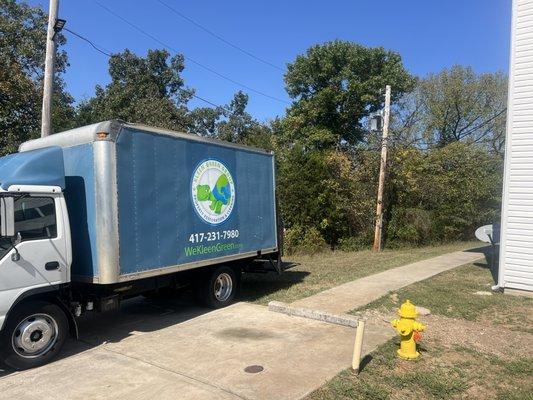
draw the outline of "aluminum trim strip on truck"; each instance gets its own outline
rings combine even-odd
[[[193,134],[173,131],[167,129],[151,127],[141,124],[129,123],[118,120],[110,120],[78,128],[41,138],[28,141],[20,145],[19,151],[23,152],[40,148],[52,146],[71,147],[83,144],[92,143],[100,139],[96,136],[100,133],[107,133],[108,137],[104,140],[116,141],[118,135],[123,128],[127,128],[138,129],[146,132],[200,142],[216,144],[225,147],[233,148],[261,154],[270,153],[269,151],[257,148],[200,136]]]
[[[32,140],[22,143],[19,148],[20,153],[40,148],[54,146],[59,146],[65,148],[92,143],[98,139],[97,134],[106,132],[107,136],[106,140],[114,141],[119,132],[122,127],[123,123],[116,120],[111,120],[69,130],[42,138]]]
[[[120,273],[119,268],[119,243],[118,220],[117,182],[116,153],[116,146],[114,142],[106,141],[98,141],[93,144],[94,160],[95,186],[96,228],[97,264],[98,276],[99,283],[105,284],[117,282]]]
[[[276,230],[275,241],[276,249],[280,249],[279,236],[279,232],[276,231],[279,229],[278,218],[278,210],[277,203],[276,198],[277,200],[276,185],[276,176],[275,157],[273,152],[271,152],[272,156],[272,190],[274,202],[273,203],[273,210],[274,220],[276,224]]]
[[[158,269],[150,270],[118,276],[118,282],[125,282],[133,280],[173,273],[197,268],[240,260],[257,256],[259,252],[250,252],[234,255],[232,255],[195,262],[185,264],[170,266]],[[103,283],[97,277],[91,278],[91,277],[75,275],[71,277],[73,281],[88,283]],[[264,249],[260,251],[262,255],[272,254],[278,252],[277,248],[273,249]]]

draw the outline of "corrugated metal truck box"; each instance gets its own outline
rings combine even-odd
[[[21,144],[20,152],[51,146],[62,146],[65,166],[66,185],[65,196],[69,213],[73,247],[72,280],[107,284],[163,274],[214,264],[276,252],[278,248],[276,225],[274,157],[270,152],[186,134],[116,121],[108,121],[48,136]]]

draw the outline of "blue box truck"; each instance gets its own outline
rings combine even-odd
[[[77,334],[76,318],[86,311],[117,310],[122,299],[170,288],[193,285],[209,307],[224,307],[233,300],[241,274],[263,261],[279,270],[280,252],[276,207],[274,154],[270,152],[192,135],[117,121],[106,121],[23,143],[17,153],[0,158],[0,356],[5,363],[19,370],[45,364],[57,354],[69,334]]]

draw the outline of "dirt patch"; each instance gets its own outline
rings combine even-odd
[[[459,346],[464,346],[472,348],[484,354],[491,354],[502,358],[529,357],[533,357],[533,334],[505,329],[503,326],[500,328],[481,322],[474,322],[432,315],[424,318],[429,327],[427,334],[427,338],[434,338],[440,341],[443,345],[448,347]]]
[[[447,348],[466,347],[487,355],[492,355],[506,359],[511,359],[516,357],[533,358],[533,334],[525,332],[516,331],[507,329],[503,326],[499,327],[495,326],[491,323],[478,321],[469,321],[462,319],[452,318],[436,315],[427,315],[418,319],[427,326],[427,330],[423,333],[422,349],[425,341],[431,341]],[[380,325],[385,329],[392,329],[389,322],[397,317],[396,313],[372,310],[359,311],[356,315]]]
[[[428,315],[418,319],[428,326],[418,347],[422,355],[419,359],[412,361],[401,360],[395,355],[399,344],[398,336],[383,345],[370,355],[370,360],[359,375],[355,375],[349,370],[345,371],[309,397],[314,400],[337,399],[361,399],[366,400],[389,399],[397,400],[412,399],[532,399],[533,387],[533,335],[525,332],[514,331],[488,323],[483,323],[435,315]],[[375,310],[366,310],[355,314],[382,329],[392,329],[389,322],[398,316],[394,313]]]

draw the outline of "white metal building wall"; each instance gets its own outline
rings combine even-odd
[[[507,121],[507,140],[506,145],[500,252],[498,285],[504,288],[533,291],[533,0],[513,0],[509,86]]]

